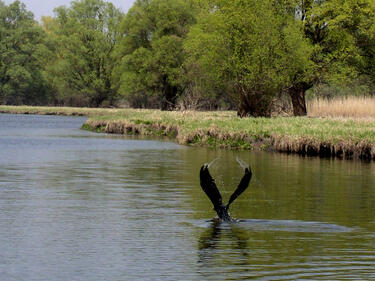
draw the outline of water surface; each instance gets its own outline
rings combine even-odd
[[[72,117],[0,114],[0,280],[242,280],[251,279],[270,280],[323,279],[327,280],[340,279],[364,280],[375,279],[375,164],[363,162],[308,158],[274,153],[228,151],[182,146],[167,141],[89,133],[79,129],[85,118]],[[231,214],[240,221],[230,224],[217,222],[209,201],[200,189],[198,176],[200,164],[221,157],[210,169],[226,202],[244,173],[235,160],[236,156],[251,164],[254,176],[249,188],[231,205]]]

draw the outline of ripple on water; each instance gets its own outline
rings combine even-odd
[[[315,222],[292,220],[268,220],[250,219],[245,220],[239,220],[238,225],[245,228],[256,231],[284,231],[295,232],[318,233],[334,233],[349,232],[353,231],[353,228],[328,223],[320,222]]]
[[[230,223],[222,222],[222,227],[226,228],[230,226],[234,226],[239,227],[251,231],[278,231],[295,232],[318,233],[333,233],[352,232],[355,228],[348,227],[339,225],[321,222],[314,222],[294,220],[273,220],[251,219],[241,219]],[[195,221],[191,221],[190,223],[195,226],[207,228],[212,226],[212,224],[216,219],[201,221],[203,220]]]
[[[221,223],[217,219],[211,220],[193,220],[189,222],[200,234],[200,238],[198,242],[199,273],[208,280],[213,276],[217,276],[216,280],[227,280],[219,276],[232,275],[231,280],[259,279],[264,280],[317,280],[358,279],[366,280],[374,278],[375,274],[374,268],[375,258],[374,252],[362,246],[358,242],[356,234],[360,229],[321,222],[309,222],[294,220],[266,220],[252,219],[242,220],[232,223]]]
[[[0,115],[0,272],[1,280],[177,280],[246,280],[251,279],[270,280],[321,279],[332,280],[343,279],[366,280],[374,279],[375,248],[373,215],[375,211],[375,164],[296,157],[291,155],[246,151],[231,151],[184,147],[176,144],[134,137],[114,137],[79,130],[83,119],[61,117]],[[208,200],[199,187],[199,166],[218,157],[222,159],[212,169],[224,199],[229,197],[234,189],[225,187],[237,183],[244,173],[235,162],[236,155],[253,165],[254,175],[250,187],[236,202],[236,213],[249,218],[271,218],[275,220],[247,219],[232,223],[189,219],[210,217],[213,212]],[[296,220],[276,220],[291,217]]]

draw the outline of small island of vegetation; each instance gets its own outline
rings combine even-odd
[[[257,1],[187,0],[137,0],[128,12],[124,13],[109,2],[98,0],[73,0],[69,7],[56,7],[54,17],[43,17],[41,22],[37,22],[32,14],[22,2],[16,1],[8,6],[0,0],[0,105],[0,112],[38,114],[84,115],[91,117],[83,127],[94,131],[112,133],[157,135],[175,137],[179,143],[245,149],[261,149],[328,157],[375,159],[375,115],[374,111],[375,75],[375,3],[371,0],[280,1],[276,0]]]

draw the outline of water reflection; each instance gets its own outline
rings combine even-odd
[[[202,263],[206,260],[211,260],[213,257],[213,252],[219,248],[219,244],[223,242],[224,239],[228,242],[224,244],[232,245],[232,249],[240,250],[242,255],[245,257],[248,255],[248,234],[234,223],[223,222],[216,218],[211,220],[210,225],[207,230],[202,233],[199,240],[199,258],[198,262]]]

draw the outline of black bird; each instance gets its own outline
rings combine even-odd
[[[245,169],[245,173],[240,182],[238,186],[234,192],[231,196],[227,204],[223,206],[221,195],[216,185],[214,180],[211,176],[208,169],[216,159],[209,163],[203,164],[200,170],[200,184],[203,190],[207,195],[213,204],[214,206],[214,210],[216,211],[219,218],[224,221],[230,221],[232,220],[228,212],[229,206],[239,195],[245,191],[249,184],[252,176],[252,172],[250,167],[244,162],[238,158],[236,158],[239,164]]]

